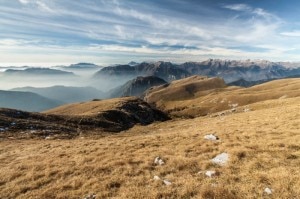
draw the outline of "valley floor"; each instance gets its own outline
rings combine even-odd
[[[296,98],[272,100],[249,105],[249,111],[245,112],[219,114],[191,119],[178,119],[161,123],[156,123],[146,126],[136,126],[125,132],[100,137],[86,136],[69,140],[6,140],[0,142],[0,198],[83,198],[89,194],[95,193],[97,198],[241,198],[300,198],[300,96]],[[224,152],[229,153],[229,162],[224,166],[217,166],[210,161],[213,157]],[[221,139],[217,141],[204,140],[204,136],[211,133],[215,134]],[[154,164],[155,156],[160,156],[165,162],[164,166]],[[159,180],[153,180],[154,176],[158,176],[162,179],[166,179],[172,183],[169,187]],[[210,178],[205,175],[206,170],[217,171],[217,175]],[[269,195],[263,191],[266,187],[272,189],[272,194]]]

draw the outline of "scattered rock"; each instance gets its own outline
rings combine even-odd
[[[160,165],[164,165],[165,163],[160,157],[156,157],[154,161],[155,164]]]
[[[199,171],[197,174],[199,175],[203,173],[203,171]]]
[[[271,195],[273,191],[273,190],[269,188],[265,188],[264,191],[266,194]]]
[[[163,183],[168,186],[170,186],[172,183],[169,181],[165,179],[164,181],[163,179]]]
[[[216,171],[207,171],[206,170],[205,175],[211,178],[212,177],[216,175]]]
[[[284,99],[288,97],[287,95],[284,95],[279,98],[280,99]]]
[[[238,107],[238,103],[234,104],[230,104],[228,105],[232,108],[234,108]]]
[[[206,135],[205,134],[204,139],[214,141],[219,140],[219,137],[212,134],[207,134],[209,135]]]
[[[83,198],[86,199],[96,199],[96,194],[92,193],[94,194],[90,194]]]
[[[50,136],[45,137],[46,140],[49,140],[53,138]]]
[[[158,176],[154,176],[154,178],[152,179],[156,180],[160,180],[162,179]]]
[[[233,108],[229,111],[232,112],[236,112],[238,110],[235,108]]]
[[[218,155],[210,161],[212,161],[212,162],[218,165],[222,166],[226,165],[227,161],[229,160],[229,156],[228,153],[222,153]]]
[[[252,110],[248,108],[246,108],[245,107],[244,112],[248,112]]]

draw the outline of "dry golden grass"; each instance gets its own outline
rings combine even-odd
[[[273,81],[252,87],[248,88],[234,87],[226,87],[222,84],[222,80],[218,78],[206,78],[194,76],[194,77],[178,80],[173,85],[173,81],[168,87],[157,87],[149,91],[145,97],[145,100],[150,103],[154,103],[159,109],[169,112],[172,116],[181,117],[193,117],[202,116],[230,109],[235,105],[241,106],[265,100],[300,96],[300,78],[290,79],[285,79]],[[192,89],[192,93],[188,91]]]
[[[125,97],[123,98],[117,98],[95,101],[76,103],[60,106],[59,107],[46,111],[43,112],[49,114],[66,115],[96,115],[100,112],[110,110],[116,109],[119,105],[120,106],[127,101],[137,99],[134,97]]]
[[[300,97],[272,100],[249,105],[250,112],[232,113],[222,116],[175,120],[143,126],[136,126],[129,130],[118,134],[101,137],[85,137],[72,140],[8,140],[0,143],[0,198],[81,198],[90,193],[95,193],[98,198],[222,198],[300,198],[300,102]],[[229,153],[230,160],[226,166],[222,167],[214,165],[210,161],[214,156],[223,152]],[[214,133],[220,137],[220,141],[215,142],[204,140],[203,136],[209,133]],[[220,175],[210,178],[197,172],[215,169]],[[155,175],[172,182],[172,186],[166,186],[160,181],[152,180]],[[155,156],[161,156],[166,165],[158,166],[153,163]],[[267,187],[274,189],[273,194],[268,196],[262,191]]]

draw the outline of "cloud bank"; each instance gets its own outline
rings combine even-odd
[[[262,59],[299,61],[298,53],[300,48],[298,39],[300,27],[291,19],[277,13],[282,13],[281,7],[268,7],[267,2],[253,5],[246,3],[226,4],[220,1],[166,0],[162,2],[157,0],[134,1],[86,0],[69,1],[65,0],[20,0],[10,1],[0,0],[0,58],[2,63],[70,63],[84,61],[93,62],[105,65],[113,63],[123,63],[133,60],[139,61],[150,60],[166,60],[178,62],[182,62],[190,60],[197,61],[209,58],[240,59]]]

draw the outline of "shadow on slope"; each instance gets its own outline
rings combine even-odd
[[[109,100],[93,101],[62,106],[42,113],[32,113],[9,109],[0,109],[0,125],[1,137],[22,137],[26,138],[37,137],[51,137],[68,138],[76,136],[82,133],[90,131],[109,132],[119,132],[130,128],[137,124],[146,125],[158,121],[164,121],[169,119],[167,115],[160,111],[149,106],[149,104],[138,98],[131,97],[129,98],[121,98]]]

